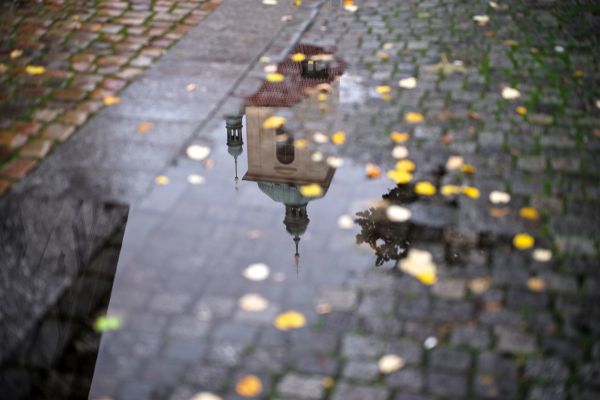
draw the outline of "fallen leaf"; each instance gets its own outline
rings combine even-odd
[[[380,168],[376,165],[371,163],[368,163],[365,168],[365,173],[368,179],[375,179],[381,176],[381,172]]]
[[[409,183],[412,179],[412,174],[406,171],[392,170],[391,170],[387,172],[387,176],[396,183],[399,184],[405,184]]]
[[[447,161],[446,164],[446,169],[451,170],[459,169],[460,168],[464,165],[464,161],[463,157],[457,156],[450,156]]]
[[[282,117],[278,116],[272,116],[268,118],[263,122],[263,128],[266,129],[277,129],[281,127],[286,123],[286,119]]]
[[[305,326],[306,322],[304,315],[296,311],[288,311],[277,316],[274,322],[274,326],[278,329],[284,331],[301,328]]]
[[[518,114],[522,116],[528,115],[527,114],[527,108],[523,106],[520,106],[516,108],[517,115]]]
[[[535,239],[530,235],[526,233],[522,233],[515,235],[513,239],[513,243],[514,247],[520,250],[525,250],[531,248],[535,243]]]
[[[400,159],[408,157],[409,153],[408,149],[406,147],[402,146],[395,146],[392,152],[392,154],[393,158],[398,159]]]
[[[389,94],[391,91],[391,87],[387,85],[380,85],[375,88],[376,93],[381,94]]]
[[[406,159],[401,159],[403,160],[398,161],[395,166],[396,170],[401,171],[413,172],[416,168],[416,166],[414,162],[410,160]]]
[[[437,338],[435,337],[427,337],[429,338],[425,339],[424,344],[423,344],[426,349],[430,350],[434,348],[438,345],[439,342]]]
[[[221,397],[209,392],[201,392],[196,394],[190,399],[193,400],[223,400]]]
[[[192,184],[193,185],[197,185],[204,184],[205,182],[205,178],[199,175],[195,174],[189,174],[187,178],[188,183]]]
[[[471,291],[475,294],[479,295],[483,293],[488,290],[491,285],[491,278],[489,277],[478,277],[480,278],[475,278],[469,281],[468,286]]]
[[[191,84],[186,85],[186,89],[188,92],[192,92],[196,90],[197,90],[197,84],[193,83],[189,83]]]
[[[532,256],[535,261],[540,262],[549,262],[552,258],[552,254],[551,250],[539,248],[534,250]]]
[[[321,144],[327,143],[329,140],[328,136],[320,132],[315,132],[312,137],[314,141],[315,142]]]
[[[335,380],[331,377],[324,377],[321,383],[323,388],[327,390],[331,388],[335,385]]]
[[[477,199],[480,197],[480,193],[479,189],[471,186],[463,186],[462,189],[462,193],[468,197],[472,199]]]
[[[154,180],[157,185],[161,185],[162,186],[167,185],[170,183],[170,179],[166,176],[162,175],[155,177],[155,180]]]
[[[431,253],[423,250],[413,248],[409,250],[408,256],[400,261],[399,268],[404,272],[414,277],[426,285],[434,285],[437,281],[437,266],[433,263]]]
[[[390,135],[391,140],[395,143],[403,143],[409,140],[410,138],[410,134],[403,132],[393,131]]]
[[[510,194],[505,192],[499,191],[492,191],[489,195],[489,201],[493,204],[506,204],[510,202],[511,198]]]
[[[417,183],[414,188],[415,193],[426,196],[432,196],[436,194],[437,190],[435,186],[431,183],[426,181],[422,181]]]
[[[389,374],[394,372],[404,367],[406,363],[404,359],[397,355],[392,354],[388,354],[381,357],[378,362],[378,367],[379,371],[383,374]]]
[[[398,84],[399,84],[399,87],[407,89],[412,89],[416,87],[417,85],[417,80],[413,77],[408,77],[410,78],[405,78],[400,80]]]
[[[26,73],[30,74],[31,75],[39,75],[44,73],[45,71],[45,67],[41,66],[37,66],[29,65],[25,68]]]
[[[296,62],[301,62],[305,60],[306,59],[306,55],[302,53],[295,53],[289,58],[293,61]]]
[[[94,324],[94,330],[98,332],[102,332],[113,331],[120,329],[122,325],[122,322],[120,318],[116,316],[105,315],[97,318]]]
[[[386,210],[386,215],[389,220],[393,222],[405,222],[409,220],[412,216],[412,212],[407,208],[400,206],[394,205],[390,205]]]
[[[8,68],[5,64],[1,63],[0,64],[0,74],[4,74],[7,70],[8,72]]]
[[[327,160],[327,164],[333,168],[338,168],[342,166],[344,162],[343,158],[339,157],[332,156],[328,156],[326,162]]]
[[[205,159],[210,155],[211,151],[212,150],[208,147],[203,145],[194,144],[189,146],[188,146],[186,150],[186,154],[190,159],[198,161],[201,161]]]
[[[305,139],[297,139],[295,140],[294,141],[294,147],[298,149],[303,149],[307,147],[308,145],[308,141]]]
[[[504,87],[501,93],[502,97],[505,99],[514,99],[519,98],[521,94],[520,94],[519,90],[516,89],[511,87]]]
[[[300,192],[302,196],[307,197],[319,197],[323,195],[323,189],[320,185],[316,184],[307,184],[309,185],[304,185],[300,186]]]
[[[533,277],[528,279],[527,284],[528,289],[535,292],[540,292],[545,290],[545,281],[542,279],[538,277]]]
[[[337,222],[340,229],[348,230],[353,228],[354,224],[354,221],[350,215],[344,214],[339,217]]]
[[[23,51],[19,49],[14,49],[16,50],[11,51],[10,56],[11,59],[15,59],[20,57],[23,53]]]
[[[262,0],[262,3],[266,5],[277,5],[278,3],[278,1],[276,0]]]
[[[264,297],[259,294],[251,293],[252,294],[247,294],[241,297],[238,301],[238,306],[243,310],[251,312],[257,312],[264,311],[268,306],[268,301]]]
[[[488,24],[490,20],[489,16],[485,15],[475,15],[473,18],[473,20],[479,24],[479,26],[484,26]]]
[[[380,51],[377,52],[376,55],[380,60],[385,61],[389,59],[390,57],[388,53],[380,50]]]
[[[150,122],[142,122],[137,125],[137,132],[140,134],[145,134],[149,132],[154,128],[154,124]]]
[[[466,173],[467,174],[474,174],[476,171],[476,169],[474,165],[470,164],[464,164],[461,168],[462,172]]]
[[[270,269],[266,264],[262,263],[253,263],[248,266],[243,272],[243,276],[247,279],[253,281],[262,281],[268,278],[270,274]]]
[[[539,218],[539,214],[537,210],[535,208],[529,207],[524,207],[519,210],[519,216],[526,219],[535,220]]]
[[[448,196],[459,195],[462,191],[461,187],[454,185],[443,185],[440,190],[441,194],[444,196]]]
[[[239,379],[236,384],[236,393],[240,396],[249,398],[251,397],[255,397],[260,394],[263,390],[263,386],[261,380],[257,376],[253,375],[246,375]],[[264,2],[268,0],[263,0]]]
[[[109,106],[116,105],[120,103],[120,98],[115,96],[107,96],[103,98],[103,103],[105,106]]]
[[[420,113],[414,112],[410,112],[405,115],[405,121],[408,123],[414,124],[423,122],[424,118],[424,116]]]
[[[311,155],[311,159],[312,161],[317,163],[323,161],[324,157],[323,153],[322,153],[318,151],[316,152],[315,152]]]
[[[344,144],[346,140],[346,136],[345,132],[341,131],[338,131],[331,136],[331,140],[333,144],[339,145]]]
[[[283,82],[285,80],[285,76],[283,74],[275,72],[272,72],[267,74],[266,79],[268,82],[275,83]]]

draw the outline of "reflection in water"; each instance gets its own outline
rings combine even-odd
[[[393,222],[387,217],[386,212],[389,205],[407,205],[417,200],[418,198],[414,192],[414,185],[398,185],[382,196],[385,203],[383,206],[372,207],[367,210],[356,213],[357,219],[354,221],[361,227],[361,231],[356,238],[357,244],[367,243],[375,252],[376,256],[376,265],[378,266],[388,261],[392,260],[396,262],[407,255],[410,244],[410,239],[413,227],[410,222]]]
[[[295,243],[295,260],[298,267],[300,254],[299,245],[302,235],[306,232],[309,222],[307,207],[309,202],[325,196],[336,170],[323,159],[314,159],[310,146],[298,144],[297,140],[304,136],[301,127],[291,124],[272,127],[264,123],[283,108],[289,108],[299,105],[292,110],[296,121],[303,121],[331,108],[333,104],[339,101],[339,77],[343,74],[346,64],[331,53],[319,47],[299,44],[294,48],[291,55],[277,65],[277,72],[285,76],[284,82],[270,82],[266,79],[257,92],[246,98],[245,113],[247,127],[248,169],[242,180],[257,182],[259,189],[274,201],[285,205],[284,225]],[[234,157],[235,167],[235,181],[238,182],[237,159],[243,151],[242,125],[243,115],[226,117],[227,140],[228,152]],[[302,193],[301,186],[317,183],[322,189],[319,195],[310,197]]]

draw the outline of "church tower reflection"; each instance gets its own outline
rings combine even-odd
[[[336,170],[324,161],[313,161],[310,146],[298,146],[296,140],[302,132],[299,124],[285,124],[277,128],[265,127],[264,122],[282,109],[289,108],[294,121],[304,121],[308,118],[318,118],[325,105],[327,109],[339,101],[338,80],[345,68],[345,63],[319,47],[306,45],[297,45],[290,54],[304,54],[307,60],[295,62],[288,57],[277,65],[277,71],[285,76],[285,81],[276,83],[265,81],[256,93],[246,98],[245,107],[247,151],[248,155],[248,169],[242,180],[256,182],[260,190],[275,202],[282,203],[285,208],[284,224],[287,232],[291,235],[295,244],[294,258],[298,267],[300,256],[299,244],[307,229],[310,221],[307,208],[310,202],[325,196]],[[226,118],[228,152],[234,157],[237,183],[237,158],[242,152],[242,115]],[[323,190],[319,197],[307,197],[301,194],[301,186],[317,183]]]

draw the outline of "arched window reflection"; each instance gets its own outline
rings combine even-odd
[[[287,132],[282,128],[276,129],[276,156],[278,161],[282,164],[286,165],[290,164],[294,161],[295,157],[295,150],[293,136]]]

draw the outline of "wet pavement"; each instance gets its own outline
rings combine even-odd
[[[578,8],[566,10],[559,2],[351,1],[300,2],[227,0],[121,94],[121,103],[102,110],[0,200],[2,259],[2,398],[176,399],[371,399],[380,400],[465,399],[595,399],[600,397],[597,293],[599,234],[597,154],[600,148],[600,97],[598,90],[596,20]]]

